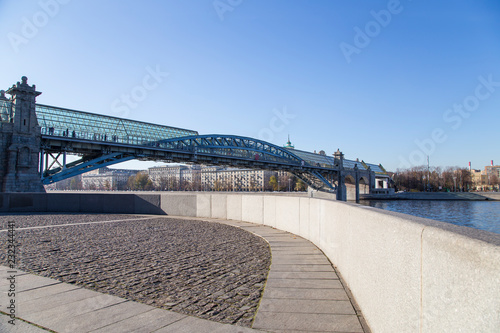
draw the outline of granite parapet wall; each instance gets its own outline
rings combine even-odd
[[[202,194],[197,197],[197,217],[225,218],[263,224],[299,235],[315,243],[339,270],[359,305],[372,331],[379,332],[497,332],[500,322],[500,235],[488,232],[350,203],[315,198],[266,195],[226,194]]]
[[[161,207],[161,196],[157,194],[107,193],[0,193],[0,212],[11,213],[36,212],[54,212],[77,213],[113,213],[136,214],[154,214],[163,215],[165,214]]]
[[[98,193],[0,193],[0,212],[76,212],[158,214],[238,220],[267,225],[299,235],[311,241],[323,251],[342,275],[361,309],[365,318],[373,332],[498,332],[500,322],[500,235],[488,232],[348,203],[325,199],[265,194],[192,193],[135,193],[102,194]]]

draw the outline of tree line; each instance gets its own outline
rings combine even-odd
[[[450,167],[443,168],[439,167],[433,167],[419,166],[406,169],[399,169],[394,173],[390,174],[396,191],[430,191],[434,192],[439,191],[466,191],[475,190],[472,179],[471,173],[468,168]]]

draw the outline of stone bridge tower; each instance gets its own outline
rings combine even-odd
[[[39,158],[41,139],[41,132],[37,120],[35,110],[35,103],[36,97],[42,93],[36,91],[35,85],[29,86],[27,82],[27,77],[23,76],[22,82],[18,82],[6,91],[11,95],[11,108],[9,116],[0,123],[0,188],[1,192],[44,192],[39,171]],[[1,99],[7,101],[3,93]]]

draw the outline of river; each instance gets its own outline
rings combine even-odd
[[[441,221],[463,226],[467,226],[500,234],[500,201],[452,201],[430,200],[364,200],[359,202],[361,204],[387,210]]]

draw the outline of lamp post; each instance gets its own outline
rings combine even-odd
[[[455,176],[453,176],[454,184],[454,192],[456,192],[456,181],[457,177]]]
[[[291,191],[291,178],[288,179],[289,187],[288,189],[290,193]]]
[[[462,192],[463,186],[462,178],[462,174],[460,171],[460,181],[459,183],[460,187],[459,192]]]
[[[427,156],[427,191],[431,192],[430,185],[430,171],[429,160],[429,156]]]

